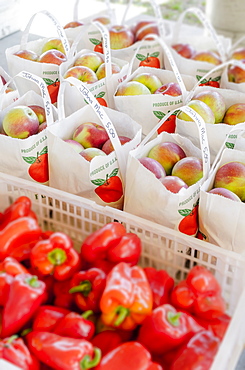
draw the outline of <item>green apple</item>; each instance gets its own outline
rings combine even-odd
[[[163,85],[161,81],[154,73],[147,72],[143,72],[138,74],[132,79],[132,81],[136,81],[141,83],[145,85],[150,91],[152,94]]]
[[[139,82],[135,81],[129,81],[119,85],[115,95],[118,96],[137,95],[146,95],[151,94],[150,90],[143,84]]]
[[[43,53],[49,50],[57,50],[65,54],[65,52],[61,39],[57,38],[49,38],[44,44],[42,48],[41,53]]]
[[[207,104],[210,107],[214,114],[215,118],[215,123],[219,123],[224,121],[223,120],[226,110],[226,106],[224,97],[218,92],[216,91],[210,90],[206,90],[200,92],[195,95],[193,99],[200,100]]]
[[[106,75],[106,68],[105,68],[106,66],[104,62],[98,67],[98,68],[96,72],[96,75],[99,80],[105,77]],[[112,62],[111,64],[111,68],[112,74],[119,73],[121,71],[121,67],[117,64]]]
[[[204,119],[205,123],[215,124],[215,117],[213,112],[209,106],[205,103],[203,101],[199,100],[195,99],[197,100],[192,100],[186,105],[192,108],[195,111]],[[182,111],[181,110],[177,117],[182,120],[187,121],[193,121],[193,120],[189,115]]]

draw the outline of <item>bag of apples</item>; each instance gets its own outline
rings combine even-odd
[[[13,81],[9,81],[11,80],[11,78],[8,73],[4,70],[4,68],[0,66],[0,110],[1,110],[5,108],[13,102],[18,99],[19,95],[18,91]],[[5,85],[8,84],[6,88]]]
[[[209,174],[210,159],[204,121],[195,111],[188,107],[179,108],[191,115],[195,121],[199,129],[201,146],[201,150],[195,146],[190,140],[177,134],[171,134],[164,132],[158,135],[155,139],[151,139],[154,132],[167,118],[171,113],[167,114],[151,132],[147,135],[136,149],[130,152],[127,167],[125,193],[124,210],[128,212],[165,226],[191,236],[195,236],[198,230],[198,207],[200,187]]]
[[[67,60],[70,48],[70,45],[63,29],[57,20],[52,14],[45,10],[43,10],[33,15],[30,19],[25,29],[22,34],[20,45],[16,45],[6,49],[5,53],[9,72],[12,77],[24,70],[43,78],[47,85],[52,104],[56,102],[59,85],[59,65]],[[54,25],[57,31],[58,37],[43,38],[33,41],[28,42],[29,32],[34,19],[39,14],[46,16]],[[21,94],[23,94],[29,90],[29,85],[21,81],[17,81],[17,87]],[[31,86],[33,90],[40,94],[40,90],[36,87]]]
[[[200,80],[186,98],[186,104],[199,113],[205,121],[210,152],[211,165],[212,164],[227,136],[234,126],[239,123],[245,122],[245,93],[229,89],[217,88],[210,86],[201,86],[197,85],[203,80]],[[181,112],[176,116],[176,132],[190,139],[196,146],[200,147],[199,134],[195,123],[185,114],[185,113]],[[221,65],[225,68],[229,61]],[[208,79],[210,72],[203,77]]]
[[[194,77],[180,74],[169,49],[163,40],[154,35],[154,39],[157,39],[159,43],[171,62],[172,71],[163,69],[143,66],[139,67],[132,73],[129,72],[127,78],[119,84],[114,95],[114,99],[115,109],[122,112],[126,113],[136,121],[142,125],[142,131],[143,135],[147,135],[155,126],[164,115],[173,110],[185,104],[185,98],[187,94],[194,86],[196,81]],[[171,132],[175,131],[174,118],[171,124]],[[145,43],[144,39],[141,43]],[[132,66],[132,61],[129,70]]]
[[[207,73],[212,70],[215,66],[219,65],[227,60],[226,50],[230,49],[231,44],[231,40],[220,35],[218,35],[213,27],[201,10],[197,8],[189,8],[182,13],[172,29],[172,33],[165,40],[171,49],[172,53],[180,72],[181,73],[193,76],[198,82]],[[190,26],[181,31],[183,24],[183,20],[188,13],[197,17],[203,26],[203,33],[201,28]],[[221,70],[213,70],[205,84],[218,87],[221,77]],[[168,70],[170,67],[167,58],[165,61],[165,66]]]
[[[112,207],[122,209],[124,196],[124,189],[126,165],[129,151],[136,147],[141,142],[141,126],[134,121],[128,116],[110,108],[101,106],[85,84],[73,77],[69,77],[68,81],[78,88],[80,92],[89,104],[71,114],[67,117],[58,121],[48,128],[48,134],[50,177],[50,186],[80,196],[90,199],[101,205],[108,205]]]
[[[244,223],[245,211],[245,150],[245,139],[244,135],[245,129],[245,124],[242,123],[233,128],[221,149],[208,178],[201,187],[200,195],[199,214],[199,228],[203,239],[221,247],[239,253],[245,253],[244,243],[245,233]]]
[[[108,31],[105,27],[98,22],[94,22],[94,25],[101,31],[105,54],[85,49],[75,53],[78,39],[73,44],[71,48],[71,57],[65,62],[60,65],[60,80],[62,86],[62,81],[69,77],[74,77],[87,84],[89,89],[97,99],[101,105],[114,108],[114,102],[113,95],[119,83],[127,77],[129,63],[123,60],[111,57],[111,52]],[[65,117],[88,103],[85,100],[76,87],[69,84],[64,89],[60,88],[59,92],[57,106],[62,104],[65,111]]]
[[[0,111],[0,133],[0,154],[1,158],[0,165],[0,171],[21,178],[38,182],[47,185],[49,180],[48,159],[47,128],[52,124],[57,116],[56,110],[51,103],[45,82],[39,77],[28,72],[23,71],[14,77],[17,82],[18,77],[25,81],[31,81],[39,87],[41,95],[32,90],[21,96],[14,102],[4,109]],[[7,84],[4,85],[7,89]]]

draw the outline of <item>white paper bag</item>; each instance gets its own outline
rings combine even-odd
[[[19,98],[19,93],[13,80],[10,83],[11,78],[9,74],[5,71],[3,67],[0,66],[0,110],[4,109],[5,108]],[[8,88],[6,89],[5,90],[4,86],[7,82],[8,84]]]

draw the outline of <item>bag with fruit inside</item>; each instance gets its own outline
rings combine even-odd
[[[135,120],[142,125],[142,131],[144,135],[147,135],[163,117],[170,111],[183,105],[188,92],[194,87],[195,83],[194,77],[180,74],[169,49],[165,42],[157,36],[152,35],[152,38],[158,41],[161,46],[162,50],[167,56],[171,62],[172,71],[159,68],[140,66],[131,74],[133,58],[129,67],[129,72],[127,78],[119,84],[114,95],[114,100],[115,108],[120,111],[126,113]],[[168,128],[165,124],[165,130],[171,133],[175,132],[175,122],[176,112],[168,123]],[[144,45],[146,41],[142,41],[140,45]],[[161,128],[159,128],[158,133],[161,133]],[[137,55],[138,51],[134,54]]]
[[[23,70],[34,74],[44,79],[47,85],[51,100],[52,103],[56,103],[59,86],[59,65],[68,59],[70,47],[70,42],[67,38],[63,29],[56,18],[52,14],[45,10],[44,10],[37,13],[33,14],[22,34],[20,45],[16,45],[6,49],[5,54],[9,72],[12,77],[14,76]],[[28,41],[29,32],[34,20],[37,15],[42,15],[47,17],[52,22],[56,29],[58,36],[45,38],[40,38],[34,41]],[[18,85],[17,86],[22,95],[29,90],[29,84],[22,81],[17,81]],[[35,86],[33,90],[40,94],[40,90]]]
[[[41,92],[42,96],[31,90],[23,95],[19,95],[18,99],[4,109],[0,111],[0,133],[0,154],[1,158],[0,167],[0,171],[4,173],[45,184],[48,184],[49,177],[48,164],[47,126],[51,125],[57,117],[56,109],[51,103],[45,82],[39,77],[28,72],[23,71],[15,76],[14,80],[21,79],[25,81],[32,81],[32,85],[37,84]],[[9,87],[7,82],[5,88]]]
[[[237,124],[245,121],[245,94],[241,92],[229,89],[217,88],[209,86],[199,86],[200,80],[186,98],[186,104],[199,113],[203,118],[205,122],[210,151],[210,159],[212,164],[231,129]],[[194,144],[200,148],[200,143],[198,130],[195,123],[191,120],[189,116],[182,112],[180,112],[176,118],[176,132],[190,139]],[[209,73],[206,76],[208,79]]]
[[[122,208],[124,190],[125,172],[126,163],[129,151],[136,147],[139,143],[141,139],[141,126],[134,121],[128,116],[122,113],[107,107],[102,107],[93,95],[83,83],[77,79],[69,77],[68,81],[77,86],[89,104],[83,107],[49,127],[48,132],[50,176],[50,186],[77,195],[93,200],[98,203],[104,205],[108,205],[118,208]]]
[[[5,108],[13,102],[19,97],[19,94],[13,81],[9,82],[11,78],[8,73],[4,70],[4,68],[0,66],[0,110],[4,109]],[[8,82],[8,88],[3,85],[7,84]]]
[[[208,178],[201,187],[200,195],[199,214],[199,226],[202,237],[207,241],[226,249],[239,253],[244,253],[245,250],[244,245],[245,231],[244,227],[245,207],[244,203],[245,199],[245,140],[244,136],[245,128],[245,124],[242,123],[233,128],[230,132],[216,159]]]
[[[107,41],[109,37],[107,29],[98,22],[94,22],[94,24],[100,31],[102,35],[104,47],[104,53],[92,51],[88,49],[84,49],[76,53],[76,48],[78,40],[74,41],[71,50],[71,57],[65,62],[60,65],[60,77],[61,83],[69,77],[74,77],[84,82],[101,105],[114,108],[114,100],[112,98],[118,84],[127,77],[129,63],[123,60],[111,57],[111,50]],[[79,109],[89,103],[81,95],[76,87],[69,84],[65,89],[60,88],[60,96],[58,96],[58,100],[62,99],[63,103],[58,101],[58,105],[63,104],[66,116]]]
[[[226,51],[230,48],[231,43],[231,39],[217,34],[214,28],[201,10],[197,8],[189,8],[180,15],[170,35],[166,37],[166,41],[171,48],[175,60],[180,72],[181,73],[193,76],[198,81],[208,72],[212,70],[215,66],[219,65],[227,60],[227,55]],[[219,85],[221,77],[221,71],[217,70],[211,74],[210,73],[209,79],[205,81],[205,84],[217,87]],[[203,29],[200,27],[184,25],[183,21],[187,14],[194,16],[201,22]],[[166,58],[165,63],[165,68],[170,69],[169,61]]]
[[[179,108],[190,113],[195,120],[199,128],[200,132],[201,150],[194,146],[190,140],[177,134],[170,134],[164,131],[154,139],[150,139],[157,129],[172,112],[171,112],[150,132],[136,149],[130,152],[126,174],[126,178],[124,210],[128,212],[173,229],[177,230],[188,235],[195,236],[198,230],[198,206],[200,186],[208,176],[209,170],[209,151],[205,129],[205,124],[202,118],[191,109],[186,107]]]

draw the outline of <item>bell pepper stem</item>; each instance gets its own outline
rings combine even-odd
[[[128,315],[129,313],[129,309],[126,308],[122,306],[118,306],[118,308],[116,310],[117,317],[115,321],[114,320],[114,325],[116,326],[120,326]]]
[[[169,323],[176,327],[180,325],[179,318],[180,320],[181,312],[175,313],[171,311],[170,310],[167,314],[167,319]]]
[[[26,281],[27,284],[34,288],[38,288],[40,284],[39,285],[38,277],[34,275],[29,278],[27,278]]]
[[[80,366],[81,370],[85,370],[93,368],[98,365],[101,359],[101,351],[100,349],[95,347],[94,350],[94,356],[92,360],[90,356],[91,355],[85,355],[83,359],[80,363]]]
[[[13,335],[9,337],[7,341],[4,345],[4,347],[9,347],[14,340],[18,338],[18,335]]]
[[[88,319],[89,316],[93,315],[93,311],[92,310],[88,310],[86,311],[82,314],[81,315],[84,319]]]
[[[62,265],[66,261],[67,257],[66,253],[63,249],[59,248],[55,248],[50,252],[48,253],[47,258],[49,261],[51,263],[56,266],[58,265]]]
[[[80,293],[84,296],[87,297],[91,291],[92,289],[92,285],[90,281],[88,280],[83,280],[79,285],[72,287],[69,291],[69,293]]]

